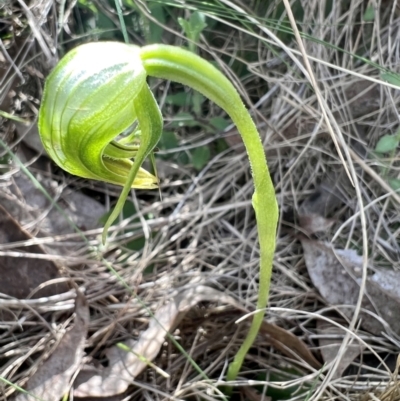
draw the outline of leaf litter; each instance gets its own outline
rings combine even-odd
[[[324,362],[328,364],[334,361],[337,357],[344,335],[344,331],[339,327],[329,323],[328,321],[317,320],[317,328],[319,340],[319,349]],[[354,360],[364,351],[365,347],[364,345],[356,341],[346,346],[346,351],[342,357],[332,379],[336,379],[341,377],[343,373]]]
[[[6,210],[24,226],[28,228],[33,227],[37,230],[39,229],[39,236],[61,235],[74,232],[74,230],[64,216],[56,209],[32,180],[21,172],[18,174],[14,174],[12,180],[9,181],[0,194],[0,202]],[[92,198],[85,195],[78,191],[68,190],[60,191],[60,187],[56,181],[42,177],[40,180],[46,191],[54,196],[71,221],[83,230],[89,230],[100,226],[99,219],[105,214],[105,207]]]
[[[306,265],[310,276],[313,283],[325,300],[331,305],[347,307],[342,311],[349,316],[351,315],[351,307],[356,305],[360,289],[362,258],[353,250],[345,250],[335,249],[330,245],[306,239],[301,240],[303,246]],[[387,270],[380,270],[367,277],[366,290],[362,303],[363,311],[360,316],[362,328],[380,336],[387,326],[396,334],[400,336],[400,321],[397,313],[400,307],[400,272]]]
[[[84,354],[84,350],[89,320],[89,309],[84,295],[78,291],[75,302],[75,315],[74,324],[65,333],[52,351],[49,357],[29,379],[25,387],[26,393],[21,393],[16,396],[15,401],[34,401],[38,399],[46,401],[58,400],[69,391],[71,385],[72,379],[80,365]]]
[[[159,308],[151,319],[147,330],[141,333],[137,341],[129,340],[124,343],[123,349],[119,346],[110,347],[106,352],[110,366],[96,371],[93,367],[84,368],[79,374],[74,384],[74,397],[106,397],[124,393],[134,380],[145,368],[149,366],[159,352],[165,340],[166,334],[172,330],[189,310],[200,302],[215,302],[229,304],[240,310],[244,311],[243,307],[233,298],[215,289],[203,285],[199,285],[195,287],[181,292],[165,305]],[[267,336],[270,342],[284,353],[292,357],[295,355],[309,362],[315,367],[320,367],[319,363],[311,353],[303,342],[287,331],[265,321],[260,333]]]
[[[106,368],[95,368],[91,365],[86,365],[83,360],[89,319],[89,311],[85,296],[78,290],[75,302],[75,319],[74,323],[51,350],[50,355],[39,367],[24,386],[25,393],[18,394],[14,401],[31,401],[39,398],[45,401],[59,399],[72,388],[74,397],[93,397],[97,398],[112,397],[124,393],[138,375],[146,368],[153,369],[158,374],[168,378],[168,374],[160,370],[152,362],[159,352],[167,334],[178,324],[189,310],[199,303],[204,301],[231,305],[241,312],[249,313],[235,299],[219,291],[205,285],[199,285],[193,288],[181,291],[170,301],[156,310],[155,315],[151,318],[147,329],[141,333],[137,341],[133,340],[126,341],[123,345],[117,344],[105,351],[110,365]],[[316,368],[320,367],[319,363],[308,349],[307,345],[291,333],[275,325],[264,322],[260,334],[273,346],[287,356],[305,361]]]
[[[21,248],[16,249],[19,253],[19,257],[9,256],[6,255],[0,256],[0,293],[20,299],[23,299],[31,296],[35,298],[50,296],[68,291],[68,286],[60,281],[61,276],[59,268],[51,260],[36,260],[28,257],[24,257],[24,252],[26,248],[22,246],[23,243],[32,239],[33,237],[21,227],[21,225],[0,205],[0,244],[7,244],[17,242],[21,244]],[[38,245],[30,245],[29,252],[34,254],[41,255],[45,254],[44,250]],[[50,280],[53,280],[53,284],[43,285]],[[42,284],[42,288],[37,288]]]
[[[328,304],[336,307],[346,318],[351,318],[353,309],[358,301],[363,263],[362,257],[353,249],[336,249],[328,243],[309,238],[299,235],[304,252],[305,261],[308,273],[315,287]],[[369,265],[370,273],[367,278],[366,287],[362,304],[362,311],[359,317],[361,327],[376,335],[380,335],[384,332],[393,332],[400,336],[400,326],[397,314],[400,306],[400,272],[387,269],[378,270]],[[336,221],[326,217],[341,204],[340,196],[337,195],[338,187],[334,185],[329,186],[322,184],[319,189],[309,196],[299,208],[299,224],[303,232],[312,237],[330,229]],[[325,321],[317,320],[317,330],[320,336],[319,342],[321,355],[325,363],[333,362],[337,358],[345,332],[340,328]],[[346,352],[342,354],[338,365],[333,376],[334,380],[340,378],[346,369],[365,349],[365,345],[356,340],[346,346]]]
[[[152,308],[170,289],[199,282],[199,275],[232,292],[247,305],[254,304],[254,284],[258,268],[256,238],[249,199],[252,191],[245,157],[230,155],[214,165],[204,177],[198,177],[196,191],[187,194],[185,184],[193,182],[193,173],[187,169],[179,170],[175,166],[165,177],[168,187],[163,192],[166,209],[156,201],[153,205],[140,199],[141,206],[156,217],[147,225],[162,229],[163,241],[149,246],[155,266],[154,275],[142,275],[142,267],[151,257],[147,254],[132,254],[127,262],[115,252],[108,255],[114,266],[143,297]],[[254,113],[259,121],[266,139],[270,170],[274,177],[282,207],[296,209],[299,202],[325,180],[327,171],[339,170],[336,157],[322,127],[318,127],[320,110],[316,107],[314,93],[300,80],[296,66],[285,67],[286,56],[264,46],[243,32],[238,37],[233,29],[224,49],[230,49],[231,42],[262,56],[262,60],[246,64],[253,77],[247,77],[243,100],[268,98]],[[379,167],[369,153],[382,136],[395,133],[398,127],[399,92],[376,85],[369,91],[369,81],[358,79],[364,74],[369,79],[380,76],[372,67],[320,44],[306,42],[309,56],[323,61],[314,63],[313,67],[324,88],[324,95],[332,108],[352,151],[353,139],[368,151],[355,160],[365,203],[370,207],[366,211],[369,222],[369,245],[372,249],[370,265],[379,268],[388,263],[396,269],[400,267],[398,255],[398,196],[383,186],[385,180],[380,176]],[[303,340],[306,346],[312,346],[316,330],[310,315],[326,312],[326,305],[316,293],[304,269],[303,253],[293,237],[281,235],[278,245],[273,285],[271,289],[271,319]],[[397,65],[396,52],[380,43],[397,43],[389,39],[399,15],[392,1],[382,1],[383,14],[376,10],[376,16],[381,18],[379,25],[359,24],[364,4],[345,9],[347,30],[337,29],[337,23],[343,16],[343,8],[334,6],[328,14],[322,2],[302,2],[303,13],[313,23],[307,24],[311,37],[337,45],[352,53],[360,51],[366,58],[380,57],[385,65]],[[97,347],[99,339],[114,321],[116,311],[126,306],[123,293],[102,263],[95,263],[87,257],[87,266],[67,270],[88,288],[87,296],[91,306],[100,313],[91,315],[89,347]],[[379,370],[367,371],[367,382],[362,375],[342,377],[330,382],[321,399],[359,399],[361,393],[373,401],[393,378]],[[338,223],[346,222],[348,228],[339,236],[339,244],[358,244],[361,232],[358,222],[348,218],[358,212],[354,204],[354,193],[347,187],[341,192],[343,203],[334,214],[308,229],[309,236],[317,226],[319,238],[328,242]],[[131,390],[125,398],[139,400],[157,399],[159,390],[176,397],[183,364],[171,368],[171,379],[156,382],[144,371],[137,382],[148,385]],[[255,348],[257,366],[270,371],[284,371],[292,361],[259,340]],[[23,341],[38,344],[29,314],[24,313],[16,324],[22,324],[24,334],[14,352],[28,353]],[[191,398],[210,399],[210,388],[204,389],[203,381],[184,371]],[[215,351],[197,360],[206,368],[218,358],[224,345],[220,338],[208,337],[203,345]],[[43,5],[47,10],[52,2],[46,0],[29,4],[43,33],[54,32],[54,20],[38,19]],[[301,384],[314,383],[317,390],[323,377],[303,365],[296,380]],[[142,308],[134,306],[121,319],[121,330],[128,330],[132,320],[143,318]],[[398,352],[398,346],[394,347],[395,336],[379,336],[379,350],[392,355]],[[194,338],[193,327],[181,327],[182,341],[190,350]],[[183,206],[177,214],[180,223],[164,218],[181,201]],[[219,331],[230,334],[229,329],[218,320],[211,323],[210,331]],[[342,59],[342,70],[339,75],[322,62],[335,63]],[[53,319],[59,319],[58,303],[54,302],[48,310]],[[74,34],[74,21],[65,19],[61,24]],[[178,137],[192,146],[191,137],[181,131]],[[377,339],[375,335],[364,332],[363,337],[370,344]],[[237,236],[226,230],[225,222],[233,223]],[[212,377],[218,377],[225,361],[223,357]],[[288,385],[282,380],[273,380],[263,385]],[[113,239],[109,247],[118,249],[123,243]],[[243,374],[251,376],[253,365],[246,365]],[[24,23],[24,15],[18,11],[11,14]],[[27,25],[17,20],[12,26],[17,30]],[[8,355],[0,343],[1,356],[7,361]],[[285,312],[274,314],[273,307],[285,308]],[[23,63],[16,59],[16,66],[25,73]],[[106,347],[115,344],[113,331]],[[26,37],[32,43],[30,32],[25,31],[21,41]],[[210,117],[219,112],[211,104]],[[26,117],[17,106],[15,114]],[[362,38],[357,47],[353,37]],[[35,218],[29,229],[35,230]],[[300,311],[311,314],[302,318]],[[109,15],[117,25],[115,15]],[[38,70],[48,72],[39,65]],[[138,235],[137,226],[132,232]],[[175,356],[167,351],[168,358]],[[394,400],[393,393],[387,399]]]

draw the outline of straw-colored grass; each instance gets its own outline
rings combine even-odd
[[[398,73],[400,13],[395,1],[370,2],[378,8],[372,22],[362,20],[368,3],[363,1],[335,2],[330,12],[327,1],[301,1],[304,15],[298,25],[306,53],[320,93],[320,100],[305,74],[304,64],[297,41],[283,36],[282,29],[288,30],[288,23],[277,28],[276,0],[266,6],[255,0],[247,2],[214,2],[218,10],[200,1],[187,1],[187,8],[198,8],[218,24],[211,27],[213,42],[203,36],[200,45],[201,54],[215,61],[235,83],[263,133],[268,160],[277,193],[281,216],[267,319],[298,336],[319,357],[319,334],[315,326],[319,316],[343,326],[343,341],[364,342],[367,347],[361,359],[355,361],[339,379],[331,376],[346,350],[344,345],[334,361],[318,371],[303,361],[287,358],[259,337],[245,362],[237,386],[249,384],[258,388],[293,389],[289,399],[310,400],[398,400],[397,377],[393,375],[400,343],[397,334],[387,332],[378,337],[359,329],[357,315],[348,323],[335,307],[326,305],[309,279],[298,237],[296,214],[301,204],[322,184],[329,184],[343,202],[328,215],[336,221],[331,229],[318,237],[338,248],[351,248],[368,257],[370,266],[400,269],[398,240],[400,223],[399,199],[380,174],[379,162],[370,155],[381,135],[396,132],[399,127],[399,91],[379,84],[369,91],[365,80],[381,79],[374,63]],[[251,206],[252,183],[247,161],[233,129],[211,136],[203,131],[180,128],[177,133],[183,151],[224,138],[233,146],[212,158],[203,171],[160,159],[162,201],[157,192],[138,193],[131,199],[141,214],[124,220],[110,230],[110,238],[105,248],[100,245],[101,228],[83,232],[87,241],[71,229],[71,234],[48,233],[23,244],[0,244],[0,256],[18,256],[15,252],[32,243],[45,245],[57,262],[63,265],[63,273],[85,291],[91,313],[87,351],[88,358],[104,359],[104,350],[119,341],[138,336],[149,320],[149,313],[135,298],[136,294],[153,311],[178,289],[203,283],[226,292],[247,307],[254,307],[257,297],[258,247],[254,216]],[[168,339],[154,363],[170,374],[170,380],[159,376],[150,368],[134,381],[125,400],[217,399],[214,384],[226,374],[227,364],[240,345],[248,329],[247,323],[234,324],[241,315],[229,308],[206,303],[188,314],[173,334],[187,352],[214,382],[206,382]],[[20,52],[10,51],[15,63],[0,80],[0,91],[3,107],[25,119],[35,120],[42,85],[55,49],[62,46],[55,38],[55,21],[62,22],[58,8],[49,0],[35,0],[27,8],[21,0],[0,5],[2,23],[25,33],[17,39]],[[0,323],[0,375],[20,387],[48,354],[55,340],[69,324],[74,301],[72,292],[69,297],[55,296],[43,304],[33,300],[23,305],[11,301],[6,305],[13,318]],[[36,166],[28,166],[39,181],[52,178],[74,190],[88,189],[108,204],[118,193],[118,189],[59,175],[52,167],[40,172]],[[171,45],[185,43],[175,18],[188,14],[184,9],[170,6],[171,17],[163,32]],[[73,16],[76,24],[68,24],[73,46],[80,33],[76,17],[83,11],[67,1],[63,17]],[[177,110],[164,102],[169,85],[154,87],[166,117],[166,130]],[[355,186],[351,185],[327,128],[327,118],[333,127]],[[144,236],[150,239],[142,250],[125,255],[127,241]],[[106,3],[99,0],[94,3],[118,25],[118,17]],[[0,178],[3,192],[9,191],[16,168]],[[201,117],[204,122],[222,112],[210,103]],[[13,130],[13,122],[2,119],[1,132],[5,136]],[[0,399],[8,400],[14,388],[0,385]],[[397,152],[391,162],[391,176],[399,177]],[[25,84],[14,86],[9,79],[13,75],[24,75]],[[108,268],[110,264],[131,289],[131,294]],[[8,101],[4,98],[11,90],[18,94]],[[379,354],[387,366],[378,363],[373,353]],[[240,79],[235,75],[240,63],[243,73]],[[144,3],[136,2],[143,13],[147,13]],[[372,62],[366,63],[350,55],[355,54]],[[132,40],[139,40],[138,32],[130,32]],[[76,251],[61,254],[66,245]],[[151,273],[144,272],[149,265],[154,265]],[[37,228],[30,224],[29,230],[35,234]],[[296,17],[296,3],[290,2]],[[40,19],[44,9],[48,19]],[[3,37],[3,46],[11,46]],[[154,216],[146,221],[142,215]]]

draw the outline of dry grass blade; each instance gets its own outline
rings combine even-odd
[[[266,335],[271,345],[288,357],[291,358],[295,357],[297,359],[308,364],[315,369],[321,369],[321,364],[312,353],[307,345],[292,333],[276,325],[264,321],[260,329],[260,334]]]
[[[227,303],[233,305],[237,305],[236,301],[231,297],[221,292],[206,286],[200,285],[192,289],[186,290],[174,297],[174,299],[158,309],[150,321],[148,329],[142,333],[136,342],[130,341],[126,343],[126,347],[130,348],[132,352],[115,347],[108,350],[107,355],[109,359],[109,367],[102,370],[103,371],[90,377],[85,372],[77,377],[77,384],[74,390],[74,397],[103,397],[112,396],[123,393],[137,376],[151,363],[158,354],[167,334],[177,323],[183,316],[187,312],[198,303],[206,301]]]
[[[339,129],[336,134],[333,130],[330,118],[327,117],[329,112],[331,119],[332,116],[327,105],[322,96],[320,91],[312,69],[295,20],[290,4],[288,0],[283,0],[291,25],[305,63],[307,72],[313,88],[315,90],[318,101],[320,105],[323,116],[328,128],[328,130],[335,145],[337,151],[345,169],[349,179],[354,186],[354,181],[352,177],[353,173],[349,169],[342,153],[342,151],[336,136],[337,134],[340,140],[340,145],[347,151],[347,146]],[[334,121],[335,128],[338,128],[338,124]]]
[[[82,293],[78,292],[75,303],[75,321],[73,326],[67,330],[47,360],[41,365],[33,376],[28,381],[25,387],[28,394],[21,393],[16,397],[15,401],[33,401],[40,399],[47,401],[59,399],[67,393],[71,385],[72,378],[81,363],[86,339],[89,320],[89,310],[85,298]]]
[[[249,313],[231,297],[222,292],[206,286],[199,285],[192,289],[185,290],[175,296],[173,300],[158,309],[150,321],[148,329],[142,333],[136,342],[132,340],[126,342],[123,348],[115,346],[106,351],[109,362],[109,367],[96,372],[93,368],[88,367],[79,374],[75,383],[74,396],[79,397],[99,397],[112,396],[123,393],[134,380],[145,368],[149,367],[165,377],[165,373],[160,371],[152,362],[159,352],[168,332],[172,330],[190,309],[200,302],[215,302],[228,304],[243,312]],[[295,357],[318,370],[321,366],[304,343],[291,333],[275,325],[264,322],[259,333],[266,336],[269,343],[284,354],[291,358]]]

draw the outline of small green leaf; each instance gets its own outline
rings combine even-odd
[[[392,178],[388,180],[388,182],[391,188],[395,191],[400,191],[400,179],[394,178]]]
[[[141,251],[144,247],[146,242],[146,240],[144,236],[139,236],[139,237],[131,241],[130,241],[125,245],[126,247],[127,248],[132,251],[137,251],[137,252]]]
[[[210,121],[209,121],[212,126],[218,130],[222,131],[230,125],[231,123],[230,121],[222,117],[217,116],[210,119]]]
[[[210,159],[210,155],[211,156],[209,147],[205,146],[201,146],[201,147],[196,148],[192,154],[192,162],[193,166],[196,170],[200,170],[207,164]]]
[[[227,143],[224,138],[220,138],[216,140],[215,145],[215,150],[217,154],[221,153],[229,148],[228,144]]]
[[[179,23],[185,32],[185,33],[189,40],[197,41],[202,31],[207,27],[207,23],[205,22],[205,18],[204,14],[197,11],[195,11],[191,16],[189,20],[186,20],[182,18],[178,18]]]
[[[363,18],[364,21],[367,22],[373,21],[375,18],[375,10],[373,6],[371,5],[367,7],[364,13]]]
[[[194,11],[196,12],[193,12],[189,20],[192,32],[196,32],[199,34],[207,27],[207,23],[205,21],[205,15],[198,11]]]
[[[396,73],[392,72],[384,72],[386,73],[381,73],[381,79],[393,85],[399,86],[400,88],[400,75]]]
[[[194,92],[192,98],[193,110],[196,115],[198,115],[201,113],[202,107],[201,109],[202,104],[205,100],[205,97],[201,94],[198,92]]]
[[[196,50],[195,45],[199,40],[201,32],[207,27],[207,23],[205,21],[205,14],[195,11],[191,16],[189,20],[186,20],[182,18],[178,18],[178,22],[184,30],[186,37],[190,40],[189,44],[189,48],[193,53]]]
[[[188,165],[190,161],[189,157],[188,152],[179,152],[176,158],[176,161],[179,165],[184,166]]]
[[[178,139],[176,137],[175,133],[171,131],[164,131],[158,144],[159,148],[161,149],[165,149],[165,150],[177,148],[179,145]]]
[[[185,106],[188,104],[188,99],[189,93],[187,92],[183,92],[183,91],[175,94],[167,95],[166,98],[166,102],[173,105],[178,106],[180,107]]]
[[[399,139],[397,136],[393,135],[384,135],[384,136],[380,138],[377,144],[376,143],[375,151],[379,153],[386,153],[395,150],[399,144]]]
[[[78,2],[78,6],[82,6],[80,7],[88,9],[90,10],[95,14],[99,13],[96,7],[93,3],[92,1],[88,0],[79,0]]]
[[[178,22],[180,26],[181,26],[185,33],[188,38],[188,35],[189,37],[188,32],[190,32],[190,25],[189,21],[186,20],[182,18],[178,18]]]
[[[110,39],[110,40],[114,39],[114,40],[118,37],[118,33],[115,29],[115,25],[113,21],[106,15],[100,12],[101,13],[97,13],[96,24],[96,31],[100,34],[102,39]]]
[[[164,7],[161,3],[148,3],[147,6],[149,9],[152,17],[156,19],[160,24],[160,25],[150,20],[149,21],[145,34],[146,34],[146,39],[147,43],[158,43],[162,41],[162,35],[164,30],[162,26],[166,24],[166,18],[165,14]]]

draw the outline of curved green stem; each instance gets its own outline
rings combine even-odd
[[[238,93],[226,77],[209,63],[198,56],[186,50],[166,45],[149,45],[141,48],[140,55],[145,69],[148,75],[174,81],[191,87],[210,99],[226,111],[235,124],[243,140],[249,158],[255,189],[252,202],[256,215],[257,226],[260,246],[260,285],[257,304],[258,311],[254,316],[247,336],[229,367],[227,375],[227,381],[235,380],[239,372],[245,357],[256,337],[263,320],[268,299],[275,245],[276,230],[278,218],[278,208],[272,181],[270,177],[260,136],[252,119],[245,107]]]

